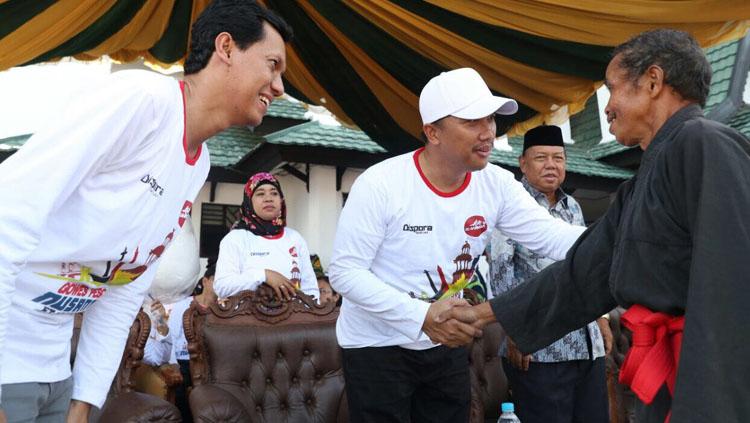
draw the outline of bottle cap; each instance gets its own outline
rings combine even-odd
[[[514,412],[514,404],[511,402],[505,402],[501,404],[501,411],[505,413],[506,412]]]

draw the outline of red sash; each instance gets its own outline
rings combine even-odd
[[[651,404],[658,391],[666,382],[670,395],[673,395],[680,353],[684,323],[684,316],[676,317],[664,313],[654,312],[645,307],[636,304],[629,308],[621,317],[622,324],[632,331],[632,344],[620,371],[619,382],[628,385],[638,398],[646,404]],[[671,415],[671,411],[664,422],[669,423]]]

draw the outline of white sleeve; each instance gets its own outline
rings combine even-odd
[[[422,326],[430,304],[410,297],[407,293],[399,291],[378,278],[371,270],[371,265],[385,236],[387,227],[386,204],[386,196],[383,189],[368,178],[364,174],[355,181],[339,220],[329,272],[330,284],[346,301],[350,301],[381,320],[411,339],[417,340],[422,330]]]
[[[243,248],[238,241],[238,237],[231,231],[221,240],[214,282],[214,290],[219,298],[225,298],[244,290],[256,290],[265,280],[265,269],[259,268],[252,268],[242,271],[241,266],[242,258],[247,256],[248,252],[243,250]]]
[[[42,230],[49,216],[69,197],[88,176],[96,172],[112,156],[116,156],[123,149],[123,145],[136,144],[144,139],[153,124],[153,109],[149,97],[134,95],[130,86],[127,91],[118,86],[95,90],[96,94],[88,98],[78,99],[62,111],[56,120],[30,138],[24,146],[0,165],[0,355],[4,348],[8,312],[15,289],[15,279],[39,243]]]
[[[172,347],[170,350],[168,361],[169,364],[178,364],[177,357],[177,348],[182,348],[186,343],[185,339],[184,330],[182,323],[180,323],[174,331],[170,330],[170,334],[172,338]],[[180,321],[182,320],[182,316],[180,316]]]
[[[192,303],[194,297],[188,297],[190,298],[176,303],[169,316],[168,325],[170,329],[170,335],[172,339],[172,348],[171,348],[168,362],[171,364],[178,364],[176,353],[178,348],[182,348],[186,343],[184,334],[183,321],[184,315]]]
[[[168,362],[170,364],[178,364],[178,362],[176,356],[176,350],[175,352],[176,347],[176,343],[174,342],[173,341],[171,350],[170,351]]]
[[[143,302],[146,293],[151,284],[158,266],[153,263],[138,279],[127,285],[109,287],[105,295],[85,311],[73,372],[74,385],[72,398],[89,403],[100,408],[105,401],[115,374],[122,359],[130,328]]]
[[[499,212],[496,228],[512,239],[543,256],[558,260],[564,259],[568,250],[584,231],[585,227],[575,226],[554,217],[534,200],[521,183],[509,177],[509,181],[505,183],[503,189],[505,201]]]
[[[301,279],[301,289],[305,294],[310,295],[318,299],[320,298],[320,294],[314,270],[311,263],[309,251],[305,240],[299,235],[297,250],[299,250]]]
[[[152,324],[150,333],[144,348],[143,362],[148,365],[157,366],[170,362],[173,342],[172,341],[171,331],[165,337],[157,332],[156,327],[152,320]]]

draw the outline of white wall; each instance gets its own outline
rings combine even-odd
[[[343,174],[341,192],[336,192],[336,167],[328,166],[311,165],[309,178],[310,184],[309,194],[303,182],[283,171],[274,172],[281,184],[287,206],[287,225],[300,232],[305,239],[311,252],[319,255],[324,268],[328,269],[338,219],[343,205],[342,192],[349,192],[355,179],[362,173],[362,169],[349,169]],[[216,189],[214,203],[239,205],[242,201],[243,193],[243,184],[219,183]],[[202,203],[209,202],[211,184],[206,182],[201,190],[194,204],[192,217],[196,235],[200,237],[201,208]],[[304,165],[298,165],[298,169],[305,171]]]
[[[599,142],[601,143],[616,141],[614,137],[609,131],[609,125],[605,111],[606,106],[609,101],[610,94],[608,88],[603,84],[596,92],[597,98],[599,115],[600,127],[602,135],[602,140]]]

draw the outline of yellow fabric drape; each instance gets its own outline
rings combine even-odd
[[[425,0],[430,3],[457,14],[482,22],[548,38],[605,46],[614,46],[645,30],[667,27],[690,32],[704,47],[743,36],[749,26],[747,21],[750,17],[750,0],[689,0],[675,1],[653,0],[626,0],[605,2],[596,0]]]
[[[188,35],[185,41],[185,47],[186,55],[173,63],[163,63],[146,50],[142,51],[141,54],[146,60],[148,62],[158,68],[166,69],[175,64],[182,65],[189,53],[191,35],[192,33],[192,25],[197,19],[204,9],[210,4],[212,0],[193,0],[191,10],[190,27],[188,31]],[[116,53],[115,52],[113,57],[117,57],[124,52],[120,51]],[[124,61],[134,60],[132,59],[128,59]]]
[[[148,0],[128,23],[119,31],[96,47],[76,57],[82,59],[95,59],[104,55],[110,54],[113,59],[121,61],[131,61],[142,55],[160,39],[167,27],[175,0]]]
[[[543,114],[542,120],[549,122],[563,121],[568,113],[575,113],[583,108],[586,100],[595,89],[592,81],[542,70],[503,57],[455,34],[440,26],[391,3],[374,0],[343,0],[347,5],[383,30],[424,56],[428,57],[447,68],[474,67],[484,78],[490,87],[523,103]]]
[[[288,43],[287,48],[287,69],[283,76],[307,97],[312,101],[322,104],[335,115],[338,119],[343,121],[349,125],[354,125],[353,121],[349,118],[341,107],[309,71],[292,45]]]
[[[86,29],[114,5],[115,0],[60,0],[21,26],[10,35],[0,40],[0,51],[5,53],[0,57],[0,70],[24,63],[62,44]],[[132,61],[141,56],[152,62],[163,65],[147,52],[161,38],[168,26],[175,0],[147,0],[130,21],[116,33],[91,50],[76,55],[76,59],[87,60],[97,59],[103,55],[110,55],[115,61]],[[211,0],[193,0],[191,12],[191,22],[195,21]]]
[[[0,39],[0,65],[0,70],[6,69],[27,62],[52,49],[62,44],[90,26],[114,5],[115,0],[59,0],[41,13],[35,16],[16,30],[9,36]]]
[[[311,73],[291,43],[288,43],[286,47],[287,57],[287,68],[284,77],[307,97],[312,101],[321,103],[339,119],[348,125],[354,126],[353,120],[345,114],[343,109]],[[265,7],[269,7],[265,0],[259,0],[259,3]]]
[[[414,136],[418,137],[422,130],[421,120],[418,110],[418,97],[389,74],[334,26],[318,13],[316,9],[306,1],[300,1],[301,6],[311,18],[336,46],[349,63],[355,70],[399,126]]]

